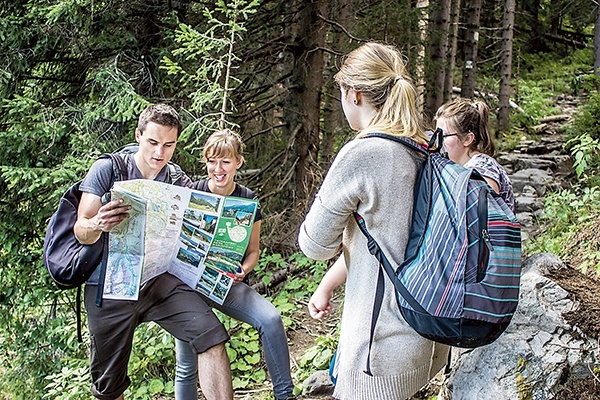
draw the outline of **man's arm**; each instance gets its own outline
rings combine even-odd
[[[131,208],[129,205],[123,205],[123,199],[115,200],[103,205],[99,196],[85,192],[82,195],[78,209],[78,218],[74,227],[74,233],[80,243],[86,245],[95,243],[100,237],[102,232],[108,232],[122,221],[130,215],[126,212]]]

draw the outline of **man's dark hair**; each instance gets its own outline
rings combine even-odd
[[[177,137],[182,132],[182,126],[181,119],[177,111],[169,105],[163,104],[149,105],[141,114],[140,113],[137,128],[142,134],[148,122],[153,122],[160,125],[170,127],[177,127]]]

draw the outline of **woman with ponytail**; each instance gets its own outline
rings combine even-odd
[[[409,138],[422,145],[428,142],[416,104],[416,90],[407,72],[402,54],[392,46],[370,42],[349,53],[335,77],[340,89],[342,107],[350,127],[357,132],[356,138],[343,146],[330,167],[313,204],[300,228],[299,244],[303,252],[311,258],[325,260],[341,254],[340,258],[325,275],[309,302],[309,313],[315,318],[321,318],[330,311],[333,290],[346,281],[338,350],[333,367],[333,375],[336,381],[334,395],[335,399],[372,400],[399,400],[409,398],[430,380],[445,365],[448,348],[421,337],[403,320],[396,302],[394,286],[386,281],[383,300],[370,351],[370,367],[365,371],[369,355],[370,329],[380,263],[368,251],[367,242],[353,218],[353,211],[364,217],[368,230],[384,249],[404,249],[407,243],[412,216],[414,186],[423,158],[408,147],[380,137],[368,136],[373,132]],[[401,265],[403,259],[403,250],[387,253],[389,260]]]
[[[493,158],[495,154],[495,147],[489,131],[489,119],[490,111],[488,106],[483,102],[461,98],[457,98],[441,106],[436,113],[435,117],[437,128],[443,129],[444,147],[451,160],[468,168],[474,169],[481,174],[492,188],[506,203],[515,213],[516,210],[512,185],[503,167]]]

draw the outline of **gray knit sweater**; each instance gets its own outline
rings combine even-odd
[[[445,364],[448,348],[423,338],[408,326],[399,312],[391,282],[386,278],[385,293],[371,351],[371,377],[363,372],[366,366],[371,318],[379,266],[375,258],[368,252],[366,240],[351,215],[355,210],[364,217],[367,227],[391,261],[401,264],[408,236],[413,204],[413,195],[419,156],[401,144],[380,138],[364,138],[351,141],[342,148],[330,168],[311,208],[300,228],[299,243],[302,250],[307,256],[317,259],[328,259],[337,255],[341,243],[348,271],[336,366],[337,378],[334,397],[345,400],[400,400],[408,398],[429,381]]]

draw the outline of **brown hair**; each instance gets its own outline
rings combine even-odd
[[[490,109],[483,101],[473,101],[469,99],[462,98],[458,98],[442,105],[436,112],[435,119],[444,118],[458,131],[455,132],[462,141],[471,132],[474,136],[474,140],[471,149],[490,156],[494,156],[495,152],[495,146],[489,131],[489,121]]]
[[[374,42],[370,42],[360,46],[347,55],[339,71],[334,77],[337,84],[345,89],[350,88],[360,93],[371,104],[377,109],[377,114],[366,129],[359,133],[358,138],[370,132],[378,131],[398,136],[408,137],[421,143],[427,143],[427,138],[422,119],[417,109],[417,92],[407,71],[403,55],[395,47]]]
[[[244,145],[240,136],[236,133],[228,129],[224,129],[215,132],[209,136],[203,148],[202,155],[202,160],[206,163],[209,158],[218,157],[218,158],[223,157],[232,156],[239,160],[243,158],[243,153]]]
[[[164,104],[155,104],[147,107],[139,116],[137,128],[142,134],[146,126],[150,121],[160,125],[170,127],[177,127],[177,137],[182,132],[182,126],[181,119],[177,111],[171,106]]]

